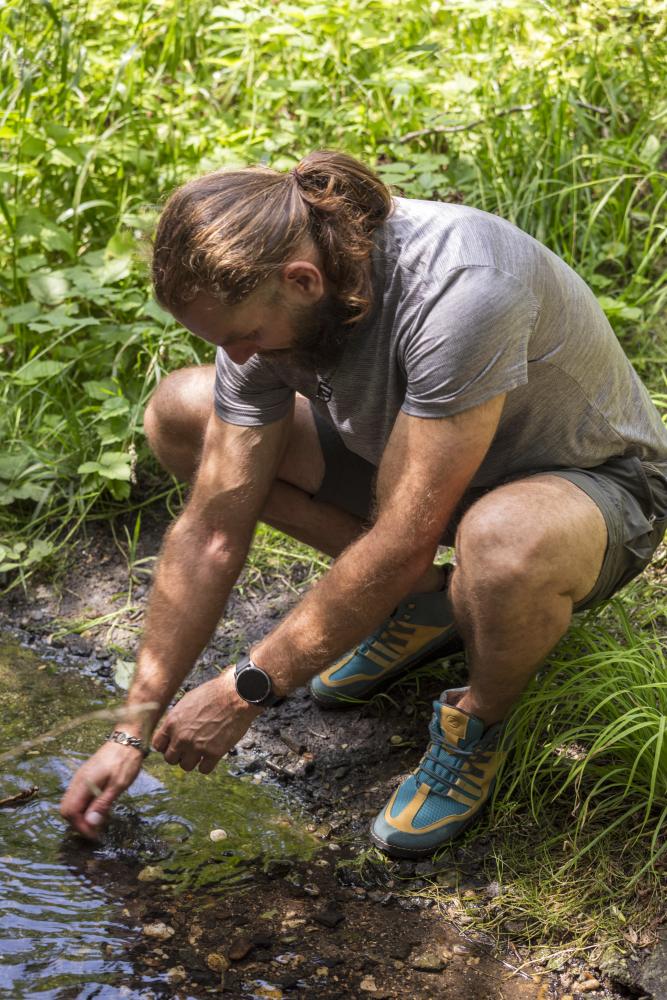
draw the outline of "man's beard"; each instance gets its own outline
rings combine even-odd
[[[289,306],[289,319],[294,335],[294,339],[289,349],[261,352],[262,356],[284,361],[306,370],[323,372],[336,367],[339,363],[349,338],[352,334],[353,327],[345,323],[348,316],[348,310],[329,294],[312,306]],[[285,304],[283,299],[280,303],[284,308]]]

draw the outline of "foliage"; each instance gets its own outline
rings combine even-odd
[[[367,159],[398,192],[417,197],[461,199],[514,220],[576,265],[593,286],[643,373],[650,379],[665,356],[658,319],[667,295],[664,258],[666,62],[664,45],[667,17],[661,2],[545,5],[532,0],[407,4],[391,0],[340,0],[333,4],[254,3],[248,0],[221,6],[202,0],[125,0],[111,8],[100,0],[9,0],[0,11],[0,137],[5,153],[0,168],[0,291],[6,303],[0,327],[3,456],[0,465],[0,570],[29,569],[51,554],[100,501],[141,502],[154,487],[141,428],[142,408],[163,371],[212,357],[152,303],[136,245],[154,217],[154,208],[177,182],[214,167],[259,161],[287,168],[312,147],[338,147]]]

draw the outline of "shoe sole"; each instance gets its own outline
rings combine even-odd
[[[394,682],[416,668],[434,660],[448,658],[464,650],[463,641],[459,635],[430,650],[393,673],[380,680],[372,689],[372,693],[365,697],[346,696],[327,698],[323,698],[317,694],[309,687],[310,695],[313,701],[322,709],[341,710],[348,710],[368,704],[376,695],[388,687]]]
[[[417,859],[431,856],[441,848],[459,838],[469,825],[473,823],[479,817],[486,807],[486,803],[471,817],[462,823],[454,836],[439,844],[426,848],[410,848],[397,846],[389,844],[373,832],[373,824],[370,825],[370,839],[376,846],[390,857],[400,859]]]

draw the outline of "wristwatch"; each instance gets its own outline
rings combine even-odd
[[[285,699],[274,694],[271,679],[268,674],[254,663],[249,656],[244,656],[236,665],[234,674],[236,690],[240,697],[248,703],[262,707],[272,707],[281,703]]]

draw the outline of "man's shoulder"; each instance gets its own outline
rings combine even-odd
[[[550,252],[531,236],[503,218],[470,206],[445,202],[436,202],[413,199],[395,198],[394,211],[385,224],[384,243],[385,259],[404,272],[413,274],[427,285],[440,282],[448,272],[465,267],[494,268],[518,275],[523,271],[528,261]]]

